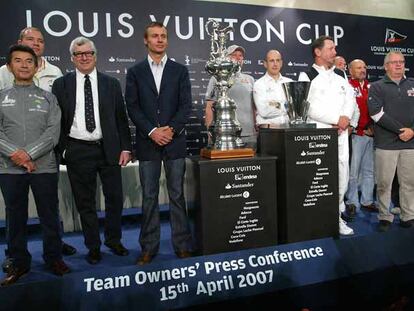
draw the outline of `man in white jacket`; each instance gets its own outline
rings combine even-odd
[[[253,94],[257,112],[256,118],[256,122],[259,127],[266,128],[271,128],[284,123],[288,123],[289,120],[285,106],[286,98],[282,87],[282,83],[291,82],[292,80],[283,76],[280,72],[282,68],[283,64],[282,56],[280,52],[276,50],[271,50],[267,52],[264,62],[264,66],[266,69],[266,74],[255,82],[253,90]]]
[[[58,67],[51,64],[43,57],[43,55],[45,48],[45,43],[43,35],[39,29],[35,27],[28,27],[21,30],[17,43],[28,46],[33,49],[37,57],[39,65],[37,70],[33,79],[34,84],[44,90],[51,92],[52,85],[55,79],[63,75]],[[6,65],[0,66],[0,90],[10,87],[13,85],[14,78],[12,74],[8,69]]]
[[[318,128],[329,128],[333,127],[338,129],[338,152],[339,184],[339,215],[345,210],[344,197],[347,187],[349,176],[349,161],[348,128],[350,125],[350,121],[354,111],[355,104],[355,100],[352,89],[339,70],[334,67],[334,63],[336,54],[335,44],[332,37],[325,36],[321,36],[312,43],[312,51],[314,59],[314,63],[311,69],[308,73],[301,73],[298,80],[311,82],[308,98],[310,105],[308,115],[310,122],[315,122]],[[339,233],[342,235],[350,235],[354,233],[352,229],[339,217]]]

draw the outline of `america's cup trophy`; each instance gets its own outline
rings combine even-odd
[[[251,148],[244,148],[244,144],[240,137],[241,131],[241,127],[236,117],[236,104],[228,95],[228,91],[233,84],[236,73],[240,71],[241,67],[238,63],[231,60],[226,54],[226,45],[228,34],[234,29],[231,27],[221,27],[220,23],[214,20],[209,20],[205,26],[207,34],[211,37],[210,57],[206,64],[206,71],[216,79],[216,87],[217,99],[213,104],[213,121],[208,129],[211,139],[208,146],[201,150],[201,156],[212,159],[219,158],[250,157],[254,156],[254,150]]]
[[[307,120],[308,116],[309,104],[310,104],[307,100],[311,82],[305,81],[300,81],[296,82],[291,82],[283,83],[282,85],[287,101],[285,105],[286,110],[289,118],[289,127],[302,128],[316,128],[316,123],[309,123]]]

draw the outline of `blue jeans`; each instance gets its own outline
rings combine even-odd
[[[143,219],[139,241],[143,252],[147,252],[154,256],[158,252],[160,241],[160,222],[158,201],[159,189],[159,181],[161,173],[161,163],[163,162],[166,176],[168,193],[170,204],[170,220],[172,236],[172,240],[174,251],[188,251],[192,249],[192,240],[185,202],[184,193],[185,158],[167,160],[139,161],[139,172],[143,195],[142,207],[143,211]]]
[[[347,204],[354,204],[358,209],[361,203],[363,205],[368,205],[374,202],[373,192],[374,188],[374,155],[373,138],[368,136],[352,135],[352,151],[348,189],[346,194],[347,200]],[[361,191],[361,197],[359,200],[358,192],[359,188]]]

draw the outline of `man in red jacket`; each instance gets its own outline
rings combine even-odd
[[[373,192],[374,186],[374,160],[373,137],[373,122],[369,115],[367,103],[368,97],[369,83],[366,79],[366,66],[365,62],[359,59],[355,59],[349,65],[350,77],[349,82],[355,90],[355,94],[360,113],[358,124],[351,135],[352,145],[352,152],[350,168],[350,174],[348,188],[346,195],[347,199],[347,206],[346,210],[349,217],[354,217],[358,208],[361,208],[371,212],[377,212],[378,210],[374,202]],[[359,189],[361,192],[361,196],[359,199]]]

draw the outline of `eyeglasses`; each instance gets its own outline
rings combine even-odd
[[[88,58],[93,56],[95,55],[95,51],[87,51],[83,52],[73,52],[73,56],[77,58],[82,58],[84,56]]]
[[[403,60],[397,60],[395,61],[390,61],[386,62],[389,64],[396,65],[398,64],[399,65],[404,65],[405,63],[405,61]]]

